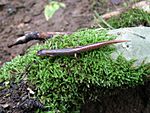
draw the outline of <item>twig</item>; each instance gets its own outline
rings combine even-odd
[[[70,34],[73,32],[31,32],[24,35],[25,36],[20,37],[12,44],[8,45],[9,48],[13,47],[13,46],[26,43],[32,40],[41,40],[39,41],[44,40],[51,38],[55,35],[61,35]]]
[[[115,29],[105,21],[95,10],[94,12],[96,16],[97,16],[99,20],[103,22],[105,25],[111,29]]]

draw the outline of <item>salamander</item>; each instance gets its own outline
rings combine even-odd
[[[128,40],[111,40],[109,41],[99,42],[97,43],[84,46],[73,48],[69,48],[59,49],[45,50],[46,49],[42,50],[39,50],[37,53],[38,56],[52,56],[50,57],[60,56],[73,55],[77,53],[86,52],[84,51],[89,51],[100,48],[100,47],[112,44],[124,42],[128,42]]]

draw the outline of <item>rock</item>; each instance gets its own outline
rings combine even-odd
[[[29,23],[32,19],[33,18],[29,15],[26,15],[24,19],[24,23]]]
[[[6,27],[4,31],[4,33],[10,33],[12,29],[11,27]]]
[[[9,3],[8,0],[0,0],[0,6],[3,6]]]
[[[25,24],[24,23],[20,23],[17,27],[19,29],[24,28]]]
[[[15,9],[24,8],[25,7],[23,3],[19,1],[15,1],[13,5],[15,7],[17,8]]]
[[[17,11],[16,7],[12,5],[8,5],[7,8],[7,13],[9,16],[15,14]]]
[[[146,12],[150,13],[150,1],[146,0],[148,1],[142,1],[137,3],[132,6],[132,8],[137,8],[145,11]]]
[[[0,32],[1,32],[5,29],[3,27],[0,27]],[[0,26],[1,26],[1,25],[0,24]]]
[[[150,36],[149,38],[150,34],[150,27],[133,27],[131,28],[123,28],[109,31],[109,34],[113,34],[118,36],[117,37],[116,39],[121,40],[119,39],[124,40],[129,40],[130,42],[121,43],[117,44],[115,44],[117,51],[112,54],[112,58],[116,59],[121,53],[127,60],[136,59],[135,65],[139,66],[144,60],[144,63],[150,63]]]
[[[36,2],[35,0],[27,0],[29,1],[25,1],[24,6],[26,6],[27,9],[31,9],[33,6],[34,4],[35,6]]]
[[[0,113],[6,113],[6,112],[2,106],[0,106]]]
[[[111,0],[111,2],[116,5],[117,5],[123,1],[124,0]]]
[[[18,30],[16,34],[16,36],[19,36],[17,37],[22,36],[24,35],[24,31],[22,30]]]
[[[14,16],[14,20],[16,24],[17,24],[21,23],[24,19],[24,15],[23,15],[20,13],[18,13],[18,14]]]
[[[44,7],[39,4],[38,4],[34,5],[34,6],[32,10],[32,12],[33,16],[37,16],[41,14],[43,10]]]

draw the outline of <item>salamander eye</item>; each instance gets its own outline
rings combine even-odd
[[[37,55],[40,56],[44,56],[46,54],[42,51],[44,50],[41,50],[37,52]]]

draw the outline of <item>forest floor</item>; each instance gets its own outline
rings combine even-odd
[[[27,32],[32,31],[75,31],[80,28],[88,28],[95,27],[95,24],[93,10],[97,10],[101,14],[117,9],[116,8],[120,6],[114,5],[110,2],[107,2],[104,4],[99,1],[98,5],[91,0],[59,0],[66,4],[66,8],[59,9],[49,21],[46,21],[43,11],[44,7],[47,3],[47,0],[7,0],[2,0],[0,3],[0,66],[4,63],[9,61],[17,55],[23,55],[28,48],[35,44],[39,41],[33,41],[26,44],[15,46],[9,49],[7,46],[16,40],[20,36]],[[114,94],[105,96],[98,102],[92,102],[88,101],[82,108],[81,112],[84,113],[150,113],[150,102],[148,105],[150,94],[150,84],[148,83],[143,86],[139,86],[134,88],[124,89],[115,89]],[[21,97],[20,92],[25,95],[28,95],[27,90],[27,85],[21,82],[20,85],[16,86],[13,85],[10,89],[0,92],[0,113],[25,113],[27,108],[22,106],[17,108],[15,107],[19,102]],[[7,92],[13,93],[13,95],[9,96],[4,95]],[[29,113],[33,112],[32,108]],[[8,106],[5,105],[10,105]]]

